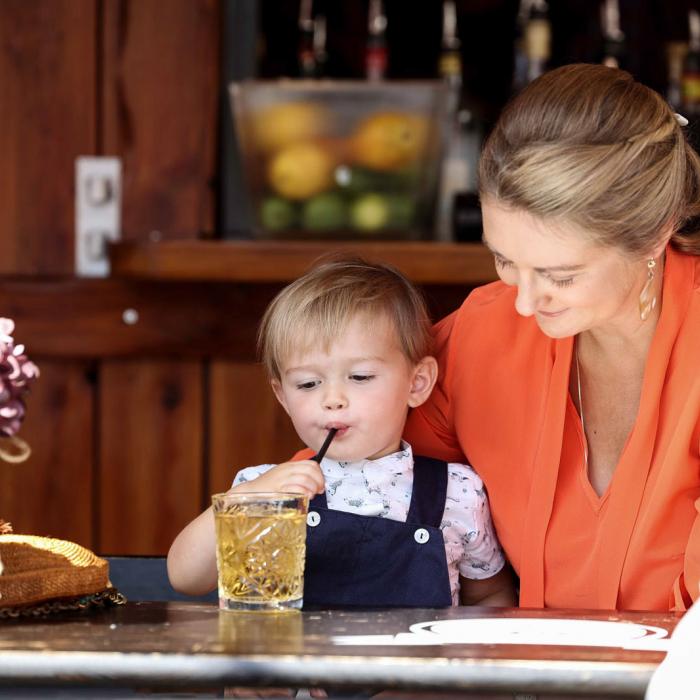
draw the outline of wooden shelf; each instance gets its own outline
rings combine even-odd
[[[386,262],[398,268],[414,282],[422,284],[461,284],[473,286],[497,279],[492,256],[481,243],[388,242],[339,241],[335,242],[301,241],[206,241],[189,240],[155,243],[141,243],[123,242],[110,246],[112,276],[148,279],[200,281],[226,281],[244,283],[271,283],[286,282],[300,276],[320,256],[337,251],[354,253],[370,259]]]

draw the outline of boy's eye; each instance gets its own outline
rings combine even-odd
[[[365,383],[373,379],[375,375],[358,374],[354,374],[349,376],[352,381],[361,383]]]
[[[302,390],[309,390],[314,388],[320,383],[316,380],[310,380],[305,382],[300,382],[296,384],[296,388]]]

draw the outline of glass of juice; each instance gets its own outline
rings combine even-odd
[[[226,610],[255,611],[281,611],[301,608],[303,603],[303,577],[305,560],[306,518],[308,507],[308,497],[297,493],[221,493],[212,496],[216,530],[219,607]]]

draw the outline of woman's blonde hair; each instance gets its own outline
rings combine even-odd
[[[354,318],[364,316],[371,322],[379,318],[385,318],[394,325],[399,346],[409,362],[413,365],[430,353],[431,344],[429,316],[423,296],[402,274],[389,265],[369,262],[357,257],[336,257],[322,260],[300,278],[283,289],[271,302],[262,319],[258,335],[258,351],[270,378],[281,380],[281,368],[288,357],[318,345],[326,351]]]
[[[550,71],[533,82],[508,104],[485,145],[479,167],[480,195],[544,219],[552,219],[571,224],[589,233],[600,244],[614,246],[640,257],[648,255],[672,230],[671,244],[683,252],[700,255],[700,232],[695,218],[700,212],[700,159],[688,142],[672,110],[660,95],[634,80],[627,72],[599,65],[573,64]]]

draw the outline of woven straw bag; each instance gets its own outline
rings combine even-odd
[[[108,572],[108,562],[87,549],[73,542],[29,535],[6,534],[0,536],[0,558],[4,567],[0,578],[0,611],[45,603],[49,601],[75,599],[96,594],[111,588]]]

